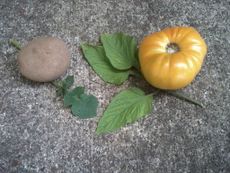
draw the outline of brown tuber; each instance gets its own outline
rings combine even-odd
[[[66,71],[70,64],[70,55],[66,45],[63,41],[57,38],[51,37],[40,37],[35,39],[34,39],[30,42],[24,47],[23,47],[19,53],[18,58],[19,68],[22,75],[31,80],[41,82],[47,82],[56,79],[66,72]]]

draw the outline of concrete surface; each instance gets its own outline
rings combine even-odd
[[[56,173],[68,172],[73,173],[175,173],[230,173],[230,68],[229,64],[230,46],[230,0],[186,0],[182,1],[172,0],[83,0],[0,0],[0,38],[1,42],[0,51],[0,173],[31,173],[35,172]],[[96,136],[94,131],[99,118],[114,94],[130,85],[138,85],[141,81],[131,80],[120,87],[106,84],[95,74],[83,58],[79,48],[80,43],[85,42],[97,43],[100,34],[121,31],[134,36],[139,40],[145,35],[151,32],[157,31],[167,26],[188,25],[197,28],[205,39],[209,48],[208,54],[202,69],[195,81],[182,91],[205,103],[206,108],[202,109],[167,95],[163,94],[155,98],[153,113],[148,117],[113,134]],[[67,72],[75,76],[75,85],[85,86],[89,92],[97,96],[100,102],[100,107],[96,118],[89,120],[81,120],[71,115],[68,109],[64,109],[62,101],[56,99],[55,88],[48,83],[35,83],[22,78],[18,71],[15,49],[7,44],[8,39],[15,38],[23,44],[35,37],[44,35],[51,35],[64,39],[72,53],[71,67]]]

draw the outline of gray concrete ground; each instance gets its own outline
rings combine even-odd
[[[192,173],[230,173],[230,68],[229,64],[230,46],[230,0],[186,0],[182,1],[172,0],[83,0],[0,0],[0,38],[1,42],[0,51],[0,173],[31,173],[35,172],[56,173],[68,172],[79,173]],[[106,106],[114,94],[131,85],[138,85],[139,81],[130,79],[130,81],[119,87],[104,83],[92,70],[83,58],[79,48],[80,43],[85,42],[97,43],[100,34],[121,31],[134,36],[139,40],[146,34],[171,26],[188,25],[197,28],[205,39],[209,48],[208,53],[202,69],[194,82],[182,91],[205,103],[206,108],[202,109],[167,95],[162,94],[155,99],[153,112],[149,117],[126,127],[116,133],[99,136],[95,135],[96,124]],[[19,74],[16,59],[17,54],[14,48],[6,44],[9,39],[14,38],[25,44],[34,37],[46,35],[56,36],[65,40],[71,52],[71,66],[67,73],[75,76],[75,85],[81,85],[86,87],[88,91],[98,97],[100,104],[97,117],[89,120],[81,120],[71,115],[69,110],[63,108],[63,103],[56,99],[55,88],[48,83],[36,83],[26,80]]]

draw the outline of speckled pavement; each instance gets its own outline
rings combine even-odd
[[[230,68],[229,64],[230,56],[230,0],[186,0],[182,1],[172,0],[67,0],[0,0],[0,173],[118,173],[230,173]],[[158,95],[154,101],[154,109],[150,116],[124,128],[115,133],[97,136],[95,130],[98,121],[109,102],[116,93],[127,87],[139,85],[145,82],[131,79],[120,87],[104,83],[94,72],[83,58],[79,47],[80,43],[90,42],[96,44],[101,33],[111,33],[120,31],[134,36],[140,41],[143,36],[166,27],[177,26],[194,26],[204,38],[208,46],[208,53],[201,71],[192,84],[182,90],[182,91],[205,104],[205,110],[165,94]],[[69,109],[63,108],[63,102],[56,97],[55,89],[50,83],[37,83],[24,79],[19,73],[16,60],[17,52],[14,48],[8,45],[8,40],[14,38],[24,45],[34,37],[48,35],[63,39],[67,44],[71,52],[71,66],[66,74],[75,75],[75,85],[85,86],[88,92],[98,97],[100,103],[97,117],[89,120],[82,120],[72,116]],[[151,88],[146,84],[147,91]]]

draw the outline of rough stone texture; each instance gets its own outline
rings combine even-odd
[[[230,173],[230,68],[229,64],[230,44],[230,0],[186,0],[182,1],[172,0],[74,0],[10,0],[0,0],[0,7],[0,109],[0,173],[55,172],[60,173],[64,172],[83,173],[165,173],[169,172],[184,173]],[[96,136],[94,131],[99,118],[114,94],[130,85],[137,85],[144,82],[131,79],[123,85],[118,87],[104,83],[92,70],[83,58],[79,48],[81,42],[92,42],[97,43],[100,34],[121,31],[134,36],[139,40],[148,33],[160,30],[166,26],[189,25],[197,28],[206,41],[209,48],[207,57],[201,71],[194,82],[182,91],[205,103],[206,108],[202,109],[162,93],[155,100],[153,113],[148,117],[113,134]],[[62,101],[56,99],[55,89],[52,85],[36,83],[26,80],[19,74],[16,59],[16,50],[7,44],[8,39],[14,38],[25,44],[34,37],[47,35],[54,36],[64,39],[72,53],[71,66],[67,73],[74,75],[77,85],[84,85],[89,92],[97,96],[100,102],[100,107],[97,118],[86,120],[81,120],[71,115],[68,109],[64,109]]]

